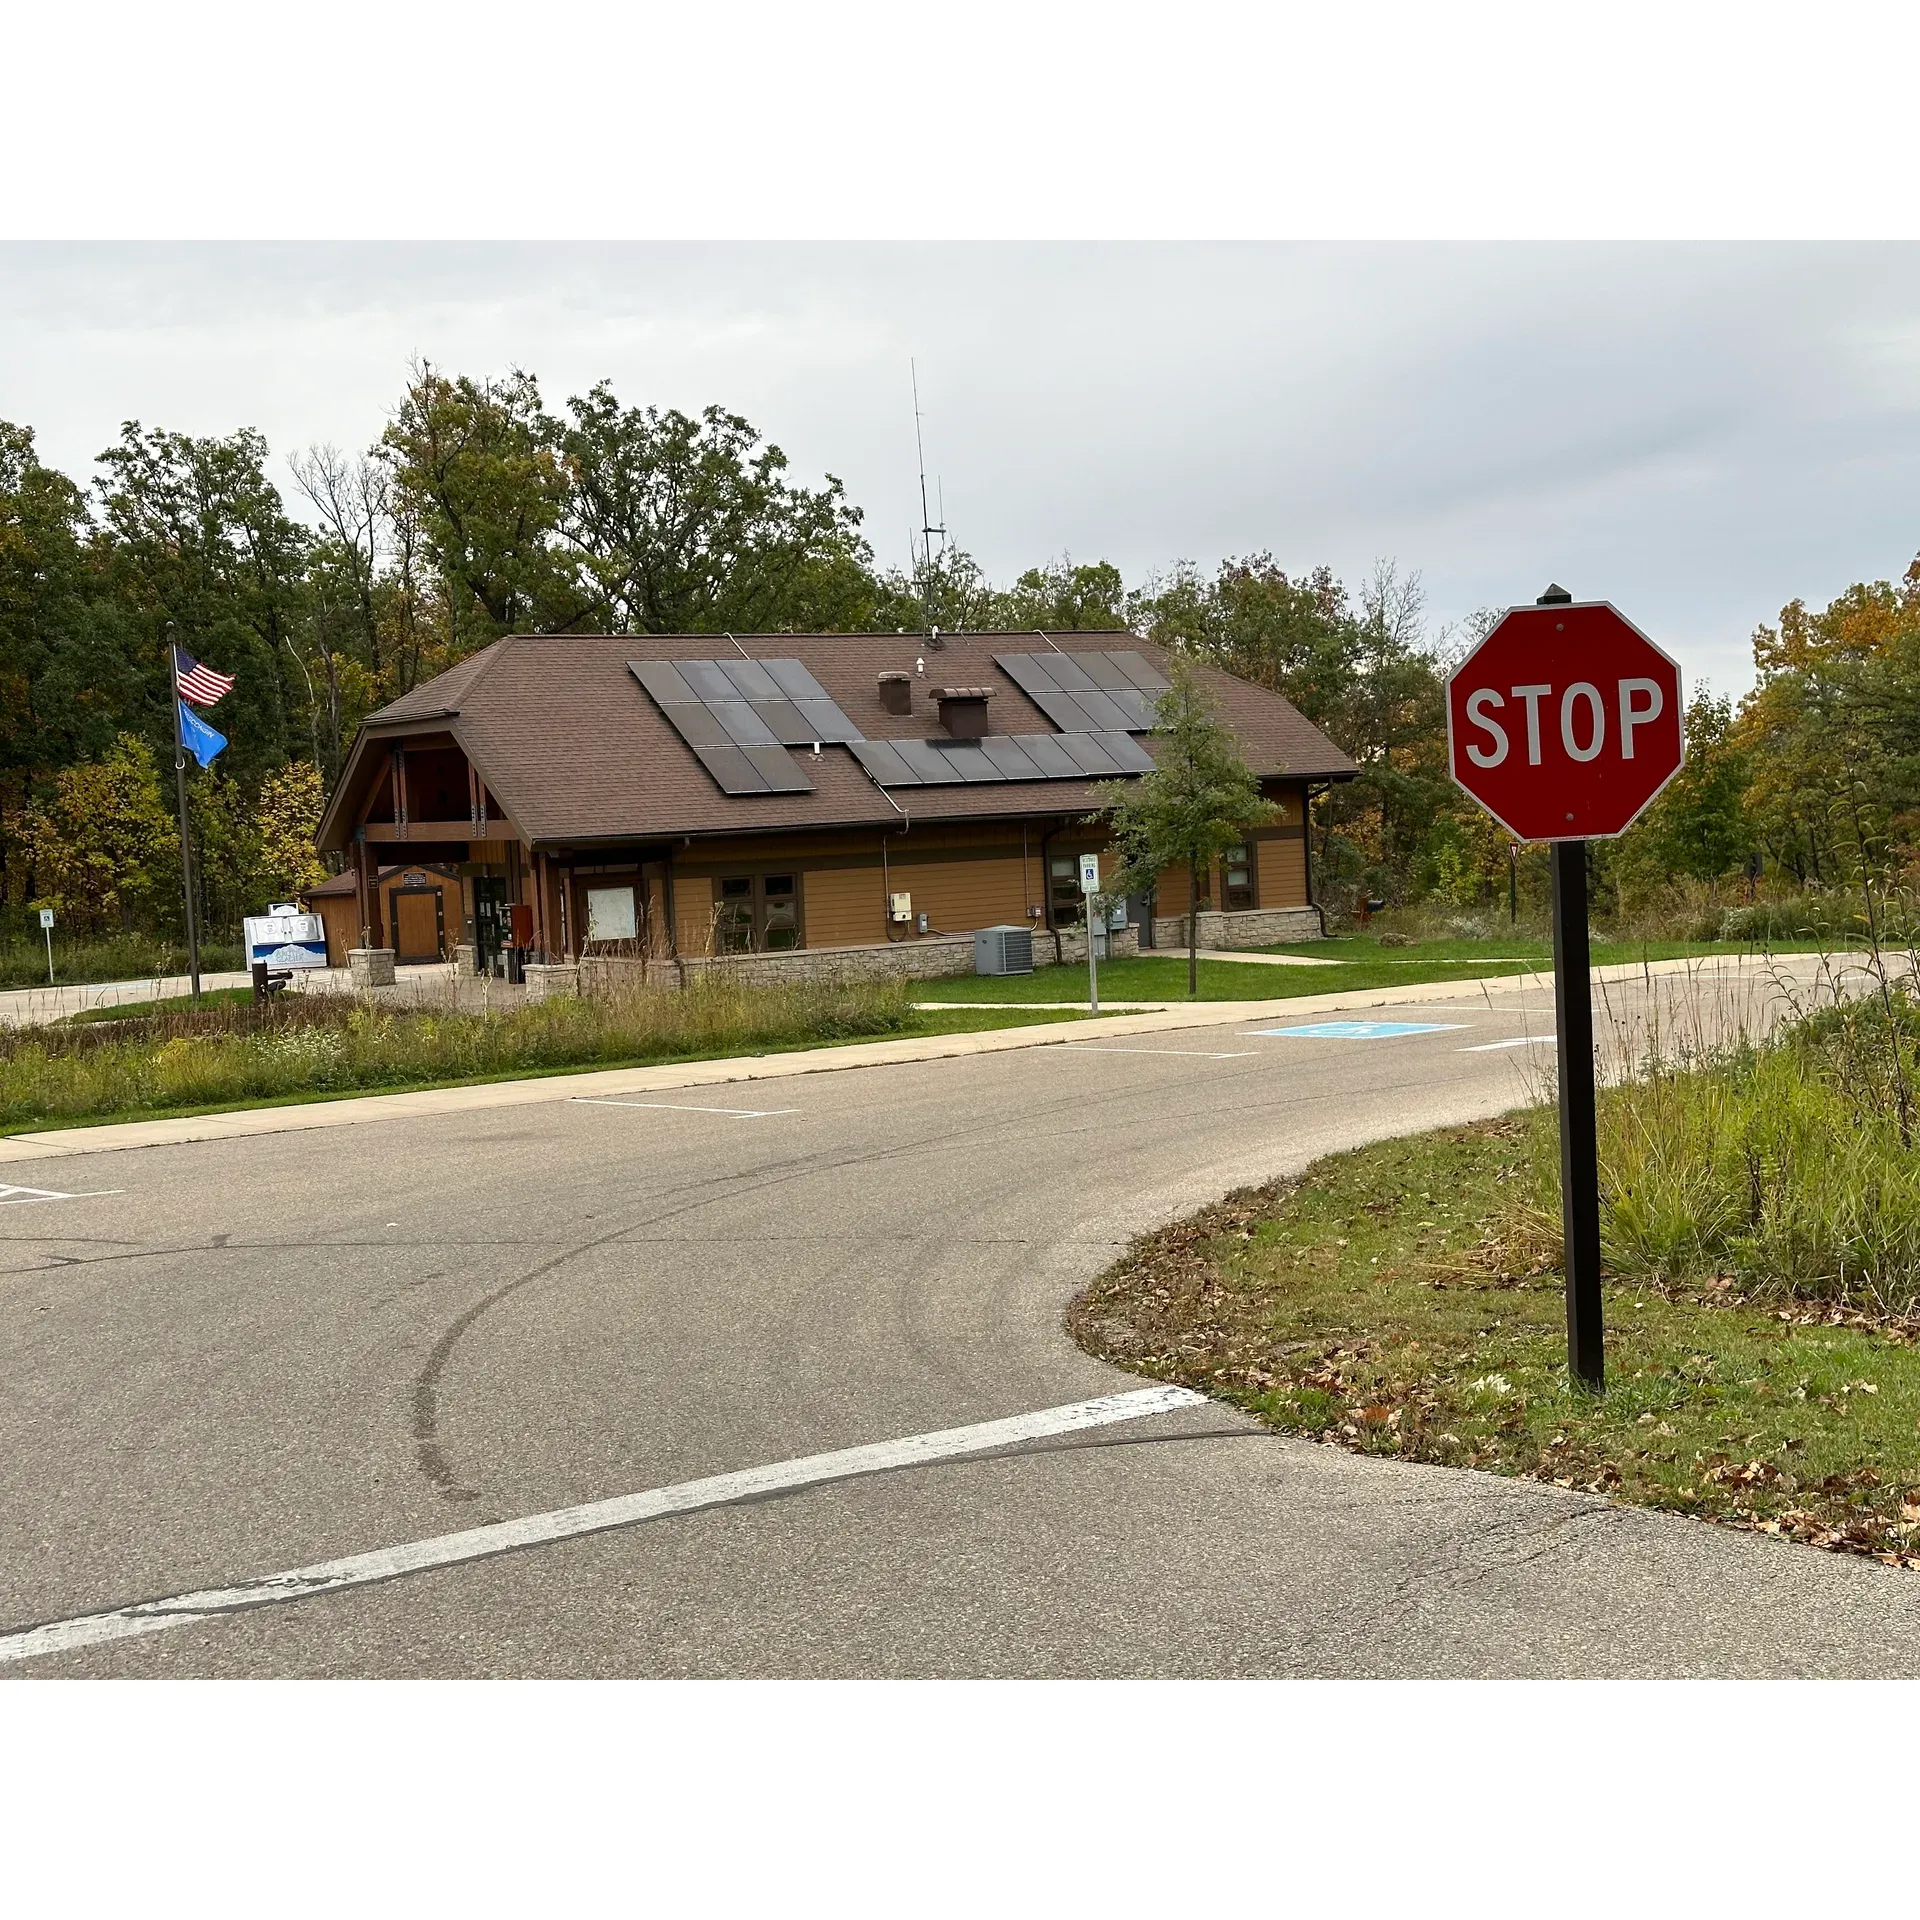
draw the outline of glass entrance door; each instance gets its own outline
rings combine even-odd
[[[497,975],[504,972],[503,952],[511,942],[506,877],[481,875],[474,878],[475,909],[476,970],[480,973]]]

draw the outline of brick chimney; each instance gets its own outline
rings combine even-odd
[[[912,676],[904,671],[888,671],[878,675],[878,693],[882,708],[889,713],[903,715],[910,712],[912,701],[911,690]]]
[[[978,740],[990,731],[988,705],[994,689],[988,687],[944,687],[933,690],[943,728],[954,739]]]

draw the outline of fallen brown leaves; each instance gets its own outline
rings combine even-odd
[[[1413,1343],[1394,1348],[1359,1327],[1329,1329],[1319,1338],[1275,1338],[1274,1279],[1246,1250],[1298,1189],[1298,1181],[1245,1190],[1141,1240],[1070,1305],[1068,1329],[1086,1350],[1148,1377],[1172,1380],[1242,1403],[1308,1437],[1352,1450],[1533,1478],[1566,1488],[1675,1508],[1697,1518],[1920,1570],[1920,1489],[1885,1487],[1870,1467],[1804,1484],[1776,1461],[1727,1451],[1701,1455],[1682,1486],[1624,1478],[1619,1461],[1646,1461],[1632,1443],[1569,1428],[1540,1443],[1517,1414],[1510,1419],[1499,1409],[1500,1377],[1493,1375],[1494,1410],[1475,1423],[1493,1428],[1467,1439],[1450,1430],[1465,1382]],[[1753,1300],[1723,1284],[1669,1296],[1790,1326],[1859,1329],[1907,1345],[1920,1338],[1920,1321],[1897,1322],[1823,1304]],[[1558,1281],[1489,1238],[1415,1269],[1421,1286],[1499,1293],[1558,1287]],[[1273,1250],[1282,1273],[1331,1273],[1347,1241]],[[1638,1424],[1655,1440],[1674,1428],[1649,1413]],[[1839,1393],[1877,1392],[1872,1382],[1852,1382]]]

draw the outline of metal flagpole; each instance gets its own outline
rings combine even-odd
[[[167,629],[168,664],[174,711],[176,788],[191,993],[197,1003],[201,996],[196,911],[191,854],[186,770],[187,756],[184,741],[176,648],[172,626]]]

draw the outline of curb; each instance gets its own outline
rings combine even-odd
[[[564,1101],[573,1098],[689,1089],[1062,1045],[1084,1038],[1087,1030],[1072,1022],[902,1040],[856,1043],[771,1055],[575,1073],[195,1116],[60,1129],[0,1138],[0,1165]],[[1261,1000],[1193,1003],[1169,1010],[1102,1018],[1100,1037],[1163,1032],[1388,1006],[1428,1004],[1474,994],[1508,994],[1552,988],[1551,972]],[[1746,955],[1608,966],[1592,970],[1595,983],[1688,973],[1758,971]]]

